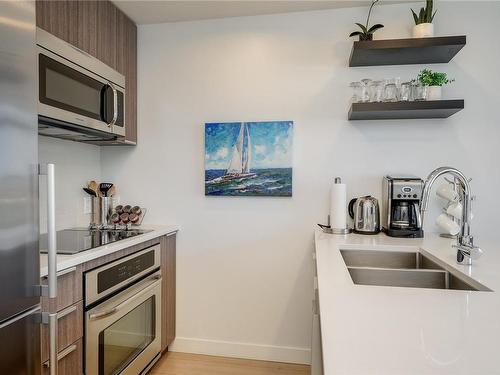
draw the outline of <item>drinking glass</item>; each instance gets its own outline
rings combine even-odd
[[[353,90],[352,101],[354,103],[358,103],[362,101],[362,88],[363,84],[360,82],[352,82],[351,81],[350,86]]]
[[[370,101],[373,102],[381,102],[383,101],[384,89],[385,86],[384,81],[371,81],[369,87],[370,97]]]
[[[384,94],[384,101],[387,102],[396,102],[397,100],[397,87],[395,83],[388,83],[385,85]]]
[[[362,85],[361,92],[361,101],[364,102],[369,102],[370,100],[370,93],[369,86],[372,81],[371,79],[362,79],[361,81]]]
[[[399,100],[402,101],[407,101],[411,100],[411,82],[403,82],[400,87],[399,92]]]
[[[425,86],[419,83],[414,83],[412,92],[413,100],[417,101],[421,101],[426,100],[427,94],[427,86]]]

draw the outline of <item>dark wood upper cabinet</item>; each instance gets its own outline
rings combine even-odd
[[[66,41],[69,43],[76,45],[78,37],[77,27],[75,27],[78,23],[78,5],[76,1],[36,1],[36,16],[37,26]]]
[[[97,58],[125,76],[126,94],[125,107],[126,134],[124,139],[111,142],[97,142],[102,145],[115,144],[136,145],[137,139],[137,26],[120,10],[111,2],[107,0],[96,1],[78,0],[36,0],[36,12],[37,26],[45,30]]]
[[[126,44],[127,48],[119,48],[125,55],[125,68],[126,86],[127,94],[125,102],[126,107],[125,109],[126,127],[125,144],[137,144],[137,27],[128,17],[126,20]]]
[[[116,49],[119,48],[117,44],[116,26],[117,22],[117,8],[109,1],[99,1],[97,5],[97,24],[96,28],[97,36],[97,58],[115,69],[117,68],[116,61]]]
[[[97,13],[98,1],[76,1],[78,18],[77,23],[77,39],[75,45],[82,50],[96,57],[98,56],[97,49]]]

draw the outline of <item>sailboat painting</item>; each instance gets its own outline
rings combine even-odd
[[[292,155],[293,121],[277,121],[275,122],[245,122],[223,123],[205,123],[205,195],[210,196],[278,196],[287,197],[292,196]]]

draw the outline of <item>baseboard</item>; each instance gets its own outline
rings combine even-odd
[[[311,352],[309,348],[278,346],[245,343],[193,338],[177,337],[171,346],[169,346],[169,351],[219,356],[279,362],[301,364],[310,364]]]

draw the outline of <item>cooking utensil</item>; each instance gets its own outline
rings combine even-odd
[[[108,190],[107,195],[109,197],[113,197],[116,193],[116,186],[114,185]]]
[[[99,194],[99,188],[98,184],[95,180],[91,180],[88,184],[87,187],[95,192],[97,197]]]
[[[96,197],[97,196],[95,191],[87,187],[83,187],[83,190],[88,194],[93,197]]]
[[[106,197],[108,196],[108,192],[111,188],[114,185],[111,183],[102,183],[99,185],[99,189],[105,198]]]
[[[353,219],[354,227],[354,232],[360,234],[375,234],[380,232],[380,217],[378,200],[371,196],[363,196],[363,197],[352,199],[348,206],[349,215]]]

